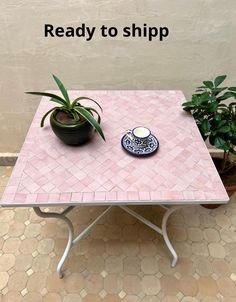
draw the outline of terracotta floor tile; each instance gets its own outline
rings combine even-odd
[[[74,253],[69,257],[69,258],[67,262],[68,267],[72,273],[78,273],[82,272],[87,269],[88,269],[88,259],[83,255],[78,255]],[[91,266],[91,261],[90,264]],[[99,258],[100,260],[100,257]]]
[[[193,275],[195,270],[194,263],[191,259],[187,258],[180,257],[179,260],[179,265],[174,268],[175,270],[176,271],[180,273],[180,274],[184,276],[185,275]],[[173,273],[173,267],[172,269],[172,275]]]
[[[82,277],[80,273],[74,273],[72,274],[66,278],[65,283],[65,287],[68,293],[77,293],[81,291],[84,287],[85,281],[84,283],[84,278]]]
[[[89,293],[96,293],[100,292],[103,288],[103,279],[101,275],[95,274],[93,274],[87,277],[85,281],[85,290]]]
[[[154,295],[153,296],[149,295],[150,296],[146,296],[140,301],[145,302],[162,302],[158,296]]]
[[[57,293],[48,293],[43,297],[42,301],[43,299],[43,302],[60,302],[62,301],[61,296]]]
[[[90,272],[95,273],[99,273],[103,270],[104,266],[104,259],[100,256],[95,256],[89,255],[87,259],[87,268]]]
[[[165,296],[163,300],[161,301],[164,302],[178,302],[179,300],[174,296]]]
[[[230,274],[230,270],[228,265],[226,261],[222,259],[214,259],[212,263],[212,266],[215,272],[220,276],[229,276]]]
[[[104,288],[107,293],[114,294],[114,293],[117,294],[122,290],[123,286],[123,278],[118,274],[108,274],[104,279]]]
[[[125,257],[123,261],[123,270],[125,274],[138,274],[141,270],[141,261],[139,257]]]
[[[226,254],[224,248],[221,244],[217,243],[210,243],[208,247],[209,247],[209,251],[211,256],[215,258],[224,258]]]
[[[144,257],[142,260],[141,264],[141,268],[144,274],[155,274],[159,271],[158,262],[156,258],[154,257]]]
[[[53,274],[48,275],[47,280],[47,288],[49,292],[54,292],[59,293],[64,290],[65,286],[65,281],[62,279],[58,278],[58,274],[55,272],[51,273]]]
[[[18,291],[11,291],[9,292],[5,295],[3,297],[2,302],[20,302],[22,301],[22,297]]]
[[[38,272],[37,274],[35,273],[28,277],[27,287],[28,291],[36,291],[41,292],[42,289],[45,288],[46,284],[47,277],[47,273],[43,272]]]
[[[43,239],[39,241],[38,250],[40,254],[45,254],[43,255],[47,254],[46,255],[50,254],[50,251],[51,253],[54,247],[54,240],[49,238],[47,239]]]
[[[31,223],[27,225],[25,229],[24,235],[28,238],[37,237],[39,234],[40,236],[41,229],[41,225],[37,223]]]
[[[161,290],[167,295],[176,295],[179,291],[179,282],[175,277],[171,276],[162,276],[160,280],[161,286]]]
[[[88,253],[92,254],[93,255],[102,255],[105,251],[105,244],[104,240],[98,239],[93,239],[89,242],[88,249]]]
[[[116,239],[112,239],[108,240],[105,244],[106,246],[106,250],[107,254],[112,255],[121,255],[123,250],[123,242],[120,241],[122,240]]]
[[[6,253],[13,253],[17,252],[20,246],[21,242],[19,238],[13,238],[15,237],[11,238],[10,238],[6,241],[5,242],[3,246],[3,251]]]
[[[134,295],[128,295],[121,301],[126,302],[140,302],[141,300],[138,296]]]
[[[26,286],[28,280],[27,275],[25,272],[16,272],[9,277],[8,285],[8,289],[11,290],[15,290],[19,292],[21,292]]]
[[[83,300],[83,302],[99,302],[103,301],[101,297],[97,294],[89,294],[85,296]],[[75,302],[77,302],[76,300]]]
[[[104,237],[108,238],[109,239],[120,239],[122,235],[122,230],[121,226],[117,225],[109,225],[109,227],[105,228],[104,233]]]
[[[213,296],[217,294],[218,290],[217,285],[215,281],[215,280],[210,277],[200,277],[199,281],[198,279],[198,283],[199,293],[203,296],[201,297],[208,296]]]
[[[40,255],[42,254],[38,255],[35,259],[34,257],[32,264],[32,268],[34,272],[40,272],[47,271],[50,265],[51,259],[52,258],[48,255]]]
[[[16,259],[15,255],[11,254],[3,254],[0,258],[0,272],[8,271],[9,269],[13,267],[16,261]]]
[[[160,282],[156,277],[152,276],[144,276],[142,280],[142,288],[143,292],[147,295],[157,295],[159,292],[161,288]]]
[[[198,300],[198,299],[194,297],[189,296],[187,297],[182,297],[184,298],[180,301],[183,302],[200,302],[200,300]]]
[[[181,242],[186,241],[187,237],[187,233],[185,229],[186,228],[175,226],[170,226],[169,229],[169,235],[171,239],[177,241]]]
[[[21,236],[24,232],[25,226],[25,224],[21,222],[14,222],[14,224],[10,225],[8,232],[8,235],[12,237],[17,237]]]
[[[202,302],[219,302],[219,299],[217,297],[207,296],[209,297],[204,297],[202,300]],[[225,299],[224,301],[226,301]]]
[[[9,274],[8,276],[7,272],[0,272],[0,290],[1,290],[7,285],[9,278]]]
[[[21,242],[19,249],[23,254],[30,254],[32,253],[37,249],[38,245],[38,240],[35,238],[27,238],[22,241]]]
[[[202,256],[198,256],[194,258],[194,260],[196,271],[200,276],[210,276],[213,272],[213,268],[211,263],[206,257]]]
[[[107,294],[103,299],[102,301],[105,302],[120,302],[121,300],[118,295],[114,294]]]
[[[230,297],[236,297],[236,287],[235,282],[233,282],[230,278],[224,277],[222,277],[217,280],[217,284],[219,289],[219,291],[223,296]]]
[[[206,228],[204,231],[204,236],[208,243],[209,242],[216,242],[220,241],[220,237],[219,233],[216,229],[212,228]]]
[[[110,256],[106,258],[105,263],[105,268],[107,272],[112,273],[118,273],[122,271],[123,271],[123,263],[122,259],[118,256]]]
[[[29,293],[25,295],[22,299],[22,302],[33,302],[31,301],[38,302],[42,302],[42,297],[40,293],[36,292],[29,292]]]
[[[5,222],[0,222],[0,236],[3,236],[9,232],[9,227],[10,229],[9,223]]]
[[[125,275],[123,279],[123,289],[127,294],[134,295],[138,295],[141,290],[141,281],[140,277],[139,277],[135,275]]]
[[[180,292],[187,296],[196,296],[198,291],[198,286],[197,281],[194,277],[190,276],[182,276],[179,281],[179,283],[178,287]]]
[[[140,252],[142,256],[155,256],[157,253],[157,248],[156,244],[152,241],[142,241],[140,245]]]
[[[140,252],[140,248],[138,242],[133,240],[127,240],[123,242],[123,253],[128,256],[135,256],[139,254]]]
[[[202,241],[203,237],[203,233],[202,230],[196,227],[197,228],[188,228],[187,233],[188,233],[188,237],[191,241],[196,242]]]

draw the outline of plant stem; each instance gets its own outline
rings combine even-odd
[[[224,151],[223,159],[221,167],[221,171],[219,172],[223,173],[225,169],[227,159],[228,155],[227,157],[227,151]]]

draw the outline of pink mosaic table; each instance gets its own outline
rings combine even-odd
[[[197,204],[224,203],[228,202],[228,196],[192,117],[182,110],[181,105],[185,98],[181,91],[71,91],[70,95],[72,99],[80,95],[85,95],[95,99],[103,106],[102,125],[106,138],[106,143],[97,135],[86,145],[78,147],[67,146],[60,142],[52,132],[48,120],[44,128],[40,128],[40,121],[43,114],[54,105],[45,98],[41,101],[25,140],[14,169],[2,198],[2,206],[23,207],[32,206],[37,214],[44,217],[55,217],[65,220],[69,230],[69,237],[67,246],[57,269],[61,277],[61,269],[70,249],[77,242],[86,235],[95,224],[114,206],[118,206],[146,224],[162,235],[173,257],[172,266],[176,264],[178,257],[169,240],[166,229],[167,220],[172,213],[181,206]],[[126,131],[140,125],[148,127],[160,142],[160,148],[156,154],[147,158],[138,158],[128,154],[122,149],[120,141]],[[102,214],[78,236],[73,239],[74,235],[73,225],[66,215],[71,210],[76,206],[96,206],[104,205],[108,206]],[[128,205],[160,205],[166,209],[161,227],[156,226],[129,208]],[[46,206],[69,206],[61,213],[45,213],[39,208]]]

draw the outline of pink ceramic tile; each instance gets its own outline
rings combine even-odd
[[[110,201],[108,200],[112,201],[117,200],[117,193],[114,191],[108,191],[110,192],[106,192],[106,200],[107,200]]]
[[[48,194],[43,193],[39,193],[38,195],[37,193],[37,200],[36,198],[37,203],[44,203],[44,204],[48,202],[48,198],[49,198]]]
[[[191,116],[183,111],[181,105],[184,100],[184,95],[179,91],[83,91],[83,95],[96,99],[104,109],[102,116],[102,125],[106,138],[106,143],[96,134],[88,144],[78,147],[72,147],[62,144],[51,130],[48,118],[44,128],[40,128],[40,121],[43,114],[54,105],[45,98],[42,99],[27,135],[17,162],[2,200],[3,205],[15,205],[20,206],[50,204],[82,204],[91,203],[102,204],[120,201],[127,204],[154,203],[170,202],[176,204],[185,202],[187,204],[195,202],[203,203],[228,202],[228,197],[194,121]],[[120,141],[127,129],[133,128],[138,125],[147,126],[158,139],[160,143],[160,149],[155,155],[147,158],[139,158],[129,155],[122,149]],[[81,91],[70,91],[71,99],[81,95]],[[86,100],[85,105],[91,103]]]
[[[60,200],[59,198],[60,203],[69,202],[71,201],[71,193],[61,193],[60,196]]]
[[[94,198],[94,193],[92,192],[84,192],[83,195],[83,202],[93,202]]]
[[[78,202],[78,203],[82,201],[82,198],[83,194],[81,193],[72,193],[71,202],[75,202],[74,203]]]
[[[95,194],[94,199],[98,201],[104,201],[106,198],[106,192],[104,191],[96,191]]]
[[[134,191],[130,191],[126,193],[128,193],[128,200],[131,200],[129,201],[134,200],[139,200],[139,196],[138,192]]]
[[[139,198],[141,201],[150,200],[150,192],[146,192],[140,191],[139,194]]]
[[[120,201],[127,201],[128,199],[128,192],[120,191],[118,191],[117,194],[117,200]]]

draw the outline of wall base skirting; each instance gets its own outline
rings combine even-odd
[[[14,166],[16,161],[18,157],[18,153],[0,153],[0,166]]]
[[[0,153],[0,166],[14,166],[18,157],[19,154],[17,153]],[[210,154],[214,156],[219,156],[224,153],[220,150],[213,148],[208,148]]]

